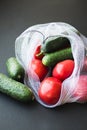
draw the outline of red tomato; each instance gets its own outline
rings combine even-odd
[[[47,67],[43,65],[41,60],[37,59],[33,59],[31,65],[31,69],[33,69],[33,70],[38,76],[41,81],[44,77],[45,77],[48,72],[48,67]]]
[[[41,50],[41,45],[37,46],[37,47],[34,54],[34,58],[42,60],[41,59],[43,58],[43,54],[40,54]],[[38,55],[39,54],[41,55]]]
[[[60,80],[62,81],[69,77],[72,73],[74,68],[74,61],[72,60],[64,60],[64,61],[57,63],[55,67],[54,68],[52,73],[53,77],[55,77]]]
[[[61,81],[60,81],[57,79],[53,77],[48,77],[46,78],[41,82],[40,87],[38,93],[41,100],[45,103],[51,105],[56,104],[59,99],[61,91]]]
[[[87,102],[87,75],[82,75],[80,76],[75,89],[74,93],[74,97],[78,97],[79,98],[78,101],[83,102]]]

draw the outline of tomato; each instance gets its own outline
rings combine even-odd
[[[65,60],[61,62],[57,63],[53,69],[52,73],[53,77],[55,77],[60,80],[62,81],[69,77],[72,73],[74,68],[74,62],[75,61],[71,60],[67,59],[69,60]]]
[[[79,79],[75,88],[74,94],[73,95],[74,97],[78,97],[78,101],[81,102],[87,102],[87,75],[81,75],[79,78]]]
[[[37,59],[33,59],[31,63],[31,70],[33,70],[38,76],[41,81],[47,74],[48,72],[48,67],[47,67],[43,65],[41,60]]]
[[[61,81],[60,81],[54,77],[48,77],[44,79],[41,83],[39,89],[38,94],[41,100],[45,103],[49,105],[52,105],[57,103],[59,99],[61,91]]]
[[[43,58],[43,54],[41,53],[40,55],[41,49],[41,45],[37,46],[34,54],[34,58],[42,60],[41,59]]]

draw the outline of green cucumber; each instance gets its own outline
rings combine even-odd
[[[23,68],[19,63],[15,57],[11,57],[7,59],[6,63],[7,71],[9,75],[9,77],[10,77],[15,80],[20,81],[20,82],[23,81],[25,73]]]
[[[67,49],[60,50],[52,53],[48,53],[43,57],[42,62],[45,66],[49,66],[47,67],[53,66],[57,63],[63,60],[68,59],[73,59],[71,48],[65,48]]]
[[[70,43],[68,39],[65,37],[51,36],[52,37],[48,37],[41,46],[41,51],[44,53],[48,53],[56,51],[62,49],[69,47],[70,47]]]
[[[0,73],[0,90],[1,92],[6,94],[10,96],[10,97],[14,97],[13,98],[18,100],[24,102],[32,101],[33,99],[33,94],[30,88],[23,84],[8,77],[4,74]]]

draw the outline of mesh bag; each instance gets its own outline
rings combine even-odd
[[[75,97],[74,93],[76,88],[76,85],[81,74],[82,76],[84,68],[84,64],[86,57],[86,52],[87,42],[87,38],[84,36],[76,29],[72,26],[66,23],[58,22],[53,22],[51,23],[35,25],[30,27],[26,30],[18,37],[17,38],[15,42],[15,54],[18,61],[24,68],[25,70],[25,84],[27,84],[32,90],[37,101],[41,104],[46,107],[51,108],[61,105],[65,103],[78,102],[80,102],[80,99],[79,101],[80,98],[77,94]],[[70,77],[63,81],[61,90],[61,94],[59,99],[57,103],[53,105],[48,105],[41,101],[41,100],[38,95],[38,89],[41,83],[36,73],[30,68],[32,59],[36,48],[36,46],[43,44],[44,40],[45,40],[49,37],[51,37],[52,36],[66,37],[70,42],[72,53],[74,60],[75,64],[73,72]],[[35,78],[33,80],[33,74]],[[83,102],[86,100],[82,100],[81,102]],[[85,74],[86,76],[86,71]]]

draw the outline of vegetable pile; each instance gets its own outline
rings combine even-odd
[[[87,58],[86,54],[87,42],[87,38],[84,36],[76,29],[72,26],[68,24],[59,22],[52,23],[37,25],[31,27],[26,30],[16,39],[15,44],[15,53],[16,57],[12,57],[10,58],[6,61],[6,65],[9,76],[8,78],[5,74],[0,74],[0,91],[18,100],[26,102],[31,101],[35,98],[39,103],[46,107],[51,108],[61,105],[65,103],[78,102],[80,103],[87,102]]]
[[[62,82],[72,74],[74,67],[74,61],[72,60],[73,58],[69,41],[68,40],[68,39],[61,37],[61,39],[56,37],[55,41],[54,38],[50,40],[47,39],[46,43],[42,44],[43,45],[36,46],[36,47],[33,58],[32,59],[31,66],[31,70],[35,72],[38,76],[41,83],[39,87],[38,94],[41,100],[45,103],[49,105],[53,105],[57,103],[60,97],[61,92]],[[51,69],[51,73],[46,77],[47,73],[48,73],[49,69]],[[64,48],[62,48],[63,44],[64,46]],[[47,60],[45,57],[47,57],[48,56]],[[69,45],[67,46],[65,46],[65,45]],[[72,59],[67,59],[70,58]]]

